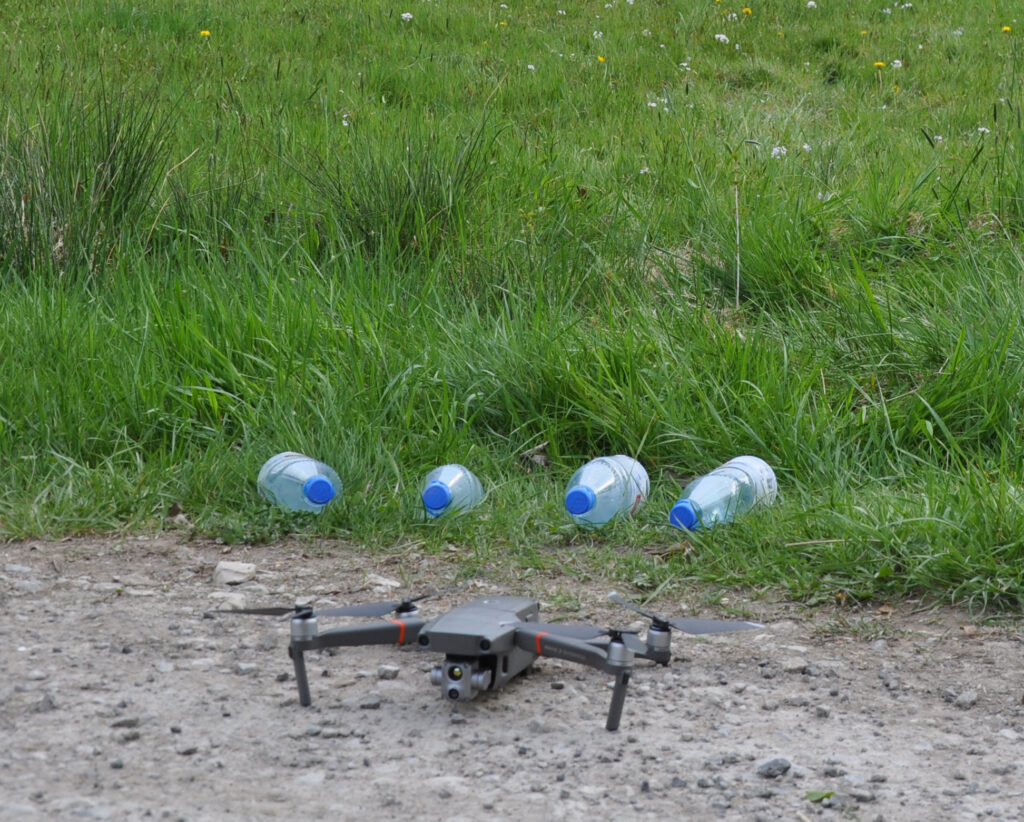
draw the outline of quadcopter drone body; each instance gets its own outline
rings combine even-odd
[[[539,602],[525,597],[502,596],[481,598],[427,621],[420,618],[417,600],[375,603],[315,611],[311,607],[242,609],[234,612],[267,615],[291,614],[290,656],[293,662],[301,706],[312,704],[304,653],[327,648],[385,644],[411,645],[445,655],[442,663],[431,670],[431,683],[440,687],[443,699],[455,702],[472,700],[482,691],[497,690],[528,669],[542,655],[592,667],[614,676],[615,683],[605,727],[612,732],[618,728],[634,661],[639,657],[666,666],[671,659],[670,634],[672,627],[690,633],[712,633],[764,627],[752,622],[687,619],[666,620],[640,609],[613,593],[612,600],[652,620],[643,642],[635,633],[603,629],[592,625],[550,624],[539,622]],[[318,618],[328,616],[387,617],[381,620],[319,631]]]

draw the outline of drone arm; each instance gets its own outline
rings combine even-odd
[[[539,655],[562,659],[590,666],[615,675],[615,683],[606,723],[606,730],[613,731],[618,729],[632,669],[633,653],[620,641],[614,640],[605,646],[596,646],[586,641],[526,627],[522,627],[517,631],[516,640],[518,647],[531,651]]]
[[[324,648],[369,645],[397,644],[403,645],[415,642],[425,622],[419,619],[392,619],[378,622],[373,622],[327,630],[307,639],[293,640],[293,644],[301,644],[303,651]]]
[[[516,644],[520,648],[538,655],[567,660],[605,671],[612,671],[620,667],[609,661],[606,648],[575,638],[532,628],[525,625],[518,628],[516,635]]]
[[[408,644],[416,641],[425,622],[419,619],[391,620],[348,626],[317,633],[314,619],[294,619],[289,654],[293,661],[300,703],[304,708],[312,703],[304,657],[306,651],[333,647],[390,644]]]

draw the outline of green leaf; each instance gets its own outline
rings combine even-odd
[[[831,797],[834,793],[834,791],[808,791],[805,795],[805,799],[812,802],[820,802],[827,798]]]

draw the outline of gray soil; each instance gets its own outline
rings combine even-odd
[[[288,620],[204,612],[242,601],[249,606],[314,601],[318,607],[394,598],[439,589],[440,595],[421,604],[424,619],[486,594],[528,595],[542,601],[542,619],[630,626],[634,615],[607,602],[608,584],[539,577],[497,585],[493,580],[454,582],[457,558],[421,557],[410,551],[367,557],[347,545],[297,541],[240,549],[170,536],[11,543],[0,549],[0,820],[129,819],[521,819],[936,820],[1024,818],[1024,659],[1018,630],[978,624],[962,613],[905,602],[890,607],[808,609],[785,603],[733,599],[766,628],[701,638],[673,635],[674,660],[666,668],[638,662],[618,732],[605,731],[610,677],[598,671],[542,658],[529,675],[454,709],[428,680],[437,657],[412,647],[363,647],[309,655],[313,706],[300,707],[287,650]],[[220,560],[254,562],[256,579],[231,587],[213,581]],[[648,606],[674,617],[687,603],[663,598]]]

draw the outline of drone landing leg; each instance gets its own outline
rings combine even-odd
[[[624,704],[628,684],[630,677],[630,671],[619,671],[616,675],[615,684],[606,724],[607,731],[614,731],[618,729]]]
[[[303,707],[307,707],[311,705],[311,695],[306,668],[304,660],[303,651],[297,649],[290,645],[289,648],[289,654],[293,661],[300,703]]]

